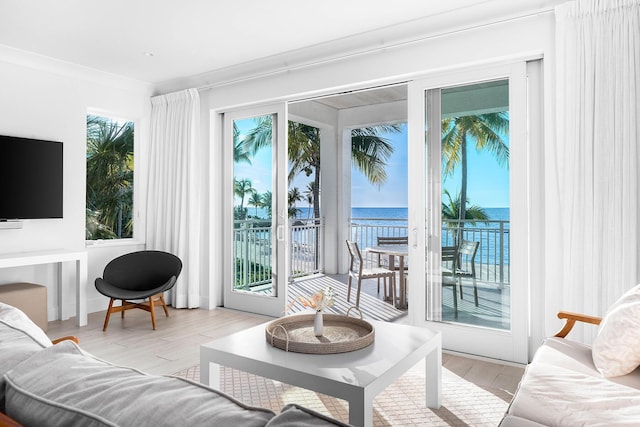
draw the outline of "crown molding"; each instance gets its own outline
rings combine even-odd
[[[150,82],[146,82],[125,77],[83,66],[15,48],[0,44],[0,63],[7,63],[62,76],[94,83],[101,84],[130,91],[138,92],[142,94],[151,94],[153,86]]]

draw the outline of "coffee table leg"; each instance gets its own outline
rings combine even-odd
[[[441,346],[438,346],[425,356],[426,374],[425,384],[426,390],[426,407],[434,409],[439,409],[441,405],[442,377],[442,351]]]
[[[201,361],[200,368],[200,383],[215,389],[220,389],[221,369],[220,365],[204,361]]]
[[[363,393],[348,400],[349,404],[349,425],[358,426],[369,427],[373,425],[373,397],[366,398],[364,390]]]

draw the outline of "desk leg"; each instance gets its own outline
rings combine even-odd
[[[441,406],[442,380],[442,348],[440,344],[425,356],[426,374],[425,382],[426,394],[426,407],[434,409],[439,409]]]
[[[57,280],[57,290],[58,296],[57,294],[58,308],[58,319],[63,321],[69,318],[64,308],[64,300],[63,295],[64,291],[63,280],[63,263],[58,261],[55,265]]]
[[[87,260],[86,257],[83,259],[76,259],[76,269],[75,273],[76,279],[76,324],[78,327],[88,325],[87,310],[87,299],[86,290],[88,273],[87,272]]]
[[[373,397],[366,396],[364,390],[361,394],[348,400],[349,404],[349,424],[354,426],[371,427],[373,424]]]

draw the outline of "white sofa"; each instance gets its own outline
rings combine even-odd
[[[283,427],[306,426],[344,426],[347,425],[297,405],[286,405],[278,415],[267,409],[248,406],[223,393],[194,382],[178,377],[151,375],[129,368],[114,365],[99,359],[84,351],[74,341],[66,340],[54,345],[42,330],[37,326],[20,310],[7,304],[0,303],[0,427],[20,425],[27,426],[164,426],[237,426]]]
[[[559,312],[558,317],[566,321],[562,330],[553,337],[546,339],[542,346],[537,350],[532,361],[528,366],[504,418],[501,423],[500,427],[555,426],[640,426],[640,368],[626,374],[607,378],[602,373],[602,366],[596,367],[592,347],[564,338],[576,322],[584,322],[597,325],[601,322],[600,318],[565,312]],[[612,328],[624,328],[625,326],[611,322],[608,326]],[[620,344],[624,347],[625,337],[621,335]],[[634,323],[640,319],[632,319]]]

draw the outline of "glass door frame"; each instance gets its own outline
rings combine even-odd
[[[528,173],[529,160],[527,134],[527,96],[526,61],[519,61],[440,74],[409,82],[408,94],[409,177],[408,192],[413,196],[409,198],[409,223],[410,235],[409,256],[411,260],[425,259],[425,263],[411,261],[409,313],[411,323],[441,331],[443,338],[443,347],[449,350],[519,363],[526,363],[528,356],[528,312],[527,295],[530,283],[529,260],[529,232],[530,224],[529,199],[530,189]],[[510,324],[512,328],[508,331],[474,326],[457,323],[446,323],[426,320],[426,313],[440,310],[441,280],[441,193],[442,189],[440,89],[450,87],[500,79],[509,79],[510,141],[510,186],[511,250],[510,269],[511,279]],[[433,289],[433,296],[428,303],[427,288]],[[427,91],[433,91],[438,95],[427,98]]]
[[[224,307],[276,317],[283,316],[287,302],[287,284],[289,277],[289,265],[288,252],[289,244],[287,198],[288,185],[287,178],[288,165],[287,146],[287,104],[283,102],[247,108],[225,111],[223,119],[223,143],[222,152],[224,157],[223,180],[223,218],[224,224],[223,249]],[[233,237],[234,223],[233,207],[234,203],[233,185],[234,171],[233,148],[233,122],[237,120],[268,115],[273,116],[273,153],[272,157],[273,185],[272,208],[273,216],[271,241],[274,242],[272,256],[272,273],[273,295],[268,295],[234,291],[235,271],[233,267],[235,262]]]

